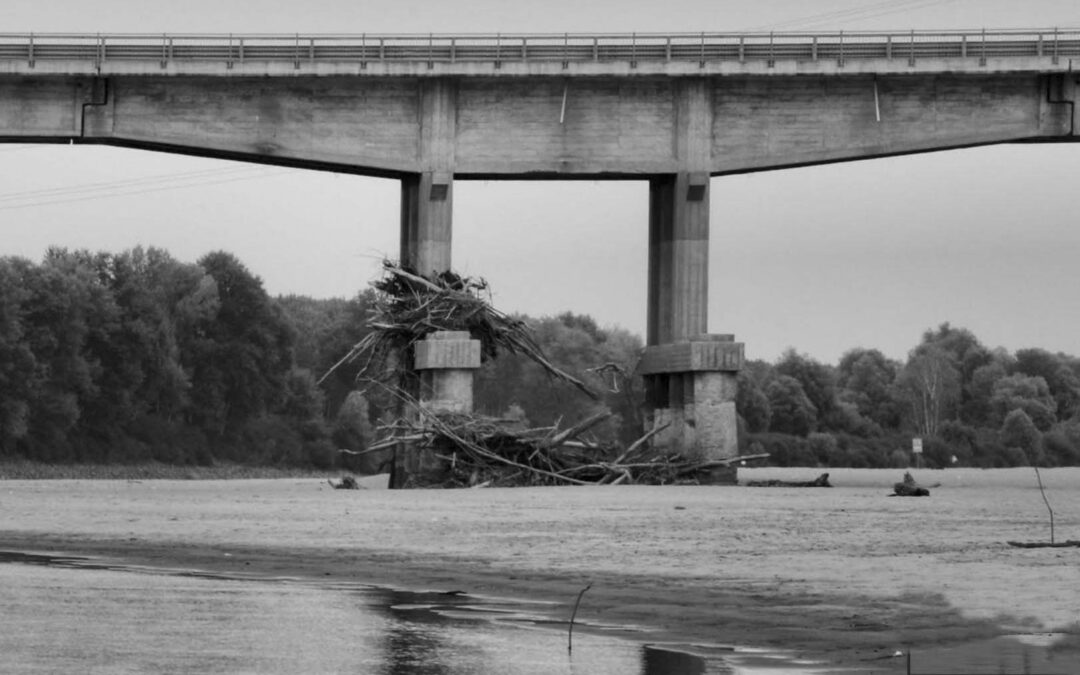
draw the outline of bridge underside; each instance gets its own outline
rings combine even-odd
[[[706,458],[736,455],[734,431],[734,378],[742,360],[742,346],[727,336],[708,336],[707,300],[710,176],[1008,142],[1076,141],[1078,136],[1075,110],[1078,75],[1072,73],[923,73],[906,75],[671,77],[334,77],[0,76],[0,141],[95,143],[396,178],[402,182],[401,253],[403,261],[426,273],[450,268],[454,181],[464,179],[640,179],[649,183],[648,349],[641,367],[656,422],[672,424],[667,442]]]

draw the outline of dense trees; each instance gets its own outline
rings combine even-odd
[[[845,353],[835,368],[789,350],[775,363],[751,362],[741,375],[738,409],[748,433],[741,440],[745,451],[756,444],[770,452],[774,462],[787,463],[858,466],[902,466],[911,461],[911,437],[924,438],[924,458],[931,466],[1011,466],[1035,461],[1045,465],[1076,464],[1080,457],[1080,359],[1039,349],[1021,349],[1014,354],[986,348],[970,331],[946,324],[926,332],[903,364],[889,359],[876,350],[860,348]],[[768,404],[763,406],[756,393],[765,392]]]
[[[20,258],[0,258],[0,457],[23,457],[43,461],[130,461],[206,462],[221,459],[249,462],[329,465],[338,460],[337,448],[361,449],[372,441],[392,406],[378,391],[358,392],[358,363],[346,364],[323,377],[365,334],[370,290],[347,299],[318,300],[296,296],[273,298],[234,255],[214,251],[193,264],[178,262],[162,250],[139,248],[114,254],[58,249],[51,249],[39,264]],[[1012,353],[985,347],[970,331],[945,324],[926,332],[902,363],[870,348],[851,349],[834,367],[789,349],[775,362],[750,361],[739,375],[740,442],[746,452],[768,451],[774,463],[840,466],[905,466],[910,460],[911,437],[923,437],[926,461],[932,465],[1008,466],[1036,461],[1046,465],[1080,464],[1080,359],[1032,347]],[[533,361],[507,353],[485,363],[476,380],[476,408],[481,413],[515,419],[530,425],[570,424],[601,409],[614,413],[607,424],[594,431],[605,440],[628,443],[642,434],[642,383],[633,374],[642,346],[639,338],[623,329],[599,326],[591,317],[566,313],[527,321],[550,362],[583,379],[600,395],[596,400],[551,379]]]
[[[0,453],[45,461],[207,461],[216,455],[249,460],[266,440],[258,438],[257,429],[280,424],[293,434],[273,460],[304,462],[328,457],[331,449],[322,421],[321,395],[305,373],[294,370],[292,351],[296,332],[261,284],[234,256],[212,252],[194,265],[177,262],[163,251],[138,249],[116,254],[51,249],[39,265],[19,258],[0,258]]]

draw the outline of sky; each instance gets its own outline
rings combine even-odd
[[[789,347],[831,364],[853,347],[875,348],[903,360],[924,331],[946,321],[971,330],[985,345],[1011,350],[1035,346],[1080,356],[1080,215],[1076,188],[1080,170],[1080,144],[1010,145],[712,178],[709,329],[745,341],[747,357],[772,361]],[[116,251],[139,245],[166,248],[178,259],[192,262],[213,249],[233,251],[273,294],[351,297],[376,277],[382,257],[397,255],[400,187],[396,181],[105,147],[0,144],[0,253],[39,260],[49,245]],[[806,0],[524,1],[516,0],[304,0],[95,0],[2,0],[0,32],[273,32],[277,33],[580,32],[786,30],[873,30],[1080,27],[1078,0]],[[574,311],[643,335],[646,315],[647,184],[643,182],[457,182],[454,187],[454,268],[489,280],[499,309],[538,316]]]

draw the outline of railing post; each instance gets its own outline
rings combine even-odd
[[[908,65],[913,67],[915,64],[915,52],[914,48],[915,42],[915,31],[911,29],[910,36],[909,54]]]
[[[564,48],[562,64],[562,69],[567,69],[569,64],[568,43],[568,33],[564,33]]]
[[[1059,53],[1058,30],[1059,29],[1055,28],[1054,33],[1054,37],[1053,54],[1052,63],[1056,66],[1059,62]]]
[[[839,69],[844,67],[844,50],[843,31],[839,31],[839,44],[838,65]]]
[[[97,47],[96,66],[99,71],[105,59],[105,39],[99,32],[97,40]]]
[[[986,66],[987,62],[986,51],[986,31],[984,27],[981,34],[982,42],[981,49],[980,66]]]
[[[706,62],[705,53],[705,35],[702,31],[700,38],[699,68],[704,68]]]
[[[1043,57],[1043,38],[1041,32],[1037,37],[1036,54],[1039,58]]]
[[[775,63],[774,40],[774,33],[770,30],[769,39],[769,54],[767,62],[767,68],[773,68]]]
[[[637,64],[636,53],[636,32],[632,32],[632,41],[631,64],[631,68],[636,68]]]
[[[599,62],[599,38],[594,35],[593,42],[593,58],[594,62]]]
[[[814,35],[812,38],[812,61],[818,61],[818,36]]]
[[[228,37],[227,50],[227,69],[233,69],[233,60],[232,51],[233,37],[231,32]]]
[[[384,38],[379,38],[379,58],[380,62],[385,61],[385,42]]]
[[[300,67],[300,63],[301,59],[300,54],[300,42],[299,33],[296,33],[294,41],[294,70],[298,70]]]
[[[668,63],[671,61],[672,56],[671,37],[667,36],[666,40],[665,51],[665,59]]]
[[[310,63],[314,66],[315,60],[315,38],[311,37],[309,40],[309,46],[308,53]]]
[[[34,41],[34,36],[31,32],[29,36],[28,53],[28,67],[33,68],[35,64],[34,49],[35,48]]]
[[[966,59],[968,55],[967,52],[967,35],[965,34],[961,36],[961,57]]]
[[[744,65],[745,61],[745,36],[740,35],[739,39],[738,54],[739,63]]]
[[[456,60],[456,38],[451,38],[450,47],[450,62],[455,64]]]
[[[523,62],[527,62],[528,55],[527,52],[527,37],[522,36],[521,41],[521,57]]]
[[[244,45],[245,41],[243,37],[240,37],[238,44],[238,59],[241,66],[244,64]]]
[[[893,57],[892,50],[893,45],[892,40],[892,36],[891,34],[887,36],[886,47],[886,60],[892,60]]]
[[[501,37],[498,32],[496,35],[496,49],[495,68],[500,70],[501,66]]]

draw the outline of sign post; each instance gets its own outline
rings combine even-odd
[[[923,451],[922,438],[912,438],[912,451],[914,455],[916,468],[921,468],[921,459]]]

